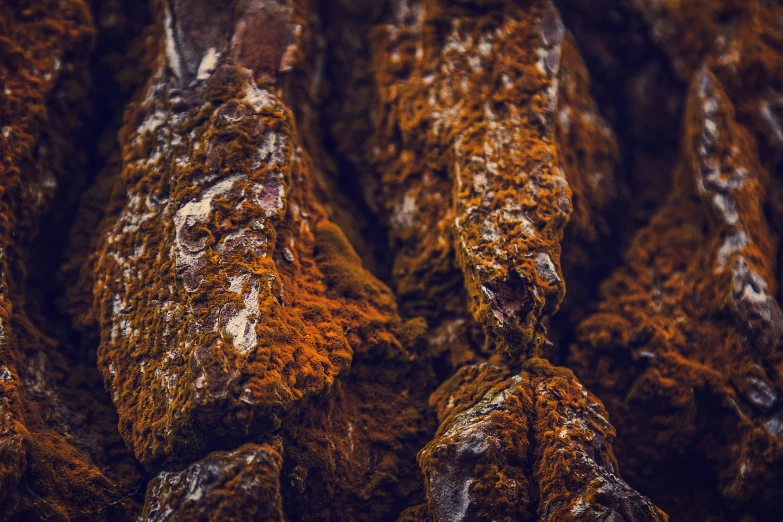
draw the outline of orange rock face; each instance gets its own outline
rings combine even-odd
[[[690,88],[682,143],[681,162],[674,175],[675,187],[667,202],[635,239],[626,255],[626,266],[618,270],[603,286],[604,299],[597,312],[580,325],[580,341],[572,351],[572,363],[592,389],[611,389],[611,404],[618,409],[614,416],[631,425],[626,451],[637,454],[639,470],[666,462],[672,450],[690,448],[707,461],[717,477],[725,501],[753,510],[752,502],[778,503],[776,497],[766,497],[761,482],[775,481],[781,441],[774,414],[779,384],[771,371],[777,364],[769,358],[783,334],[781,312],[774,297],[777,283],[774,273],[777,240],[765,220],[763,204],[770,177],[756,157],[756,142],[747,131],[736,123],[733,106],[717,78],[705,68],[696,73]]]
[[[431,398],[442,424],[435,437],[418,455],[424,473],[429,506],[435,520],[626,520],[664,521],[669,519],[646,498],[638,494],[617,476],[617,464],[610,446],[614,431],[600,402],[583,388],[569,370],[555,367],[542,359],[531,359],[519,374],[509,377],[509,369],[489,364],[465,367],[441,387]]]
[[[13,0],[0,5],[0,486],[0,520],[233,521],[503,521],[664,522],[668,520],[775,522],[783,513],[783,422],[779,399],[783,385],[780,238],[783,232],[782,129],[783,12],[778,1],[507,0],[154,0],[145,8],[127,0]]]
[[[175,36],[165,36],[159,68],[122,132],[124,167],[120,181],[126,189],[115,191],[126,200],[118,218],[105,224],[106,234],[96,271],[95,293],[102,340],[98,359],[120,415],[121,431],[143,463],[150,465],[188,460],[205,438],[233,438],[278,428],[282,417],[313,396],[328,391],[337,376],[348,367],[353,353],[351,342],[362,351],[393,349],[397,339],[387,330],[394,319],[394,305],[388,292],[364,272],[342,233],[328,222],[309,191],[310,161],[298,143],[291,113],[270,89],[256,86],[254,71],[237,65],[226,47],[209,47],[200,62],[198,75],[189,88],[177,88],[188,67],[186,56],[164,54],[181,45]],[[157,348],[152,351],[139,339],[150,340]],[[171,35],[187,32],[175,26]],[[158,284],[146,284],[151,276]]]
[[[124,502],[122,488],[130,486],[114,472],[122,467],[127,476],[121,478],[138,481],[133,465],[125,468],[127,455],[113,430],[115,419],[107,402],[92,396],[96,390],[91,370],[68,357],[67,348],[32,303],[40,292],[30,280],[38,265],[35,241],[46,224],[43,220],[60,188],[75,182],[74,172],[68,162],[88,104],[89,77],[88,60],[95,34],[88,6],[82,1],[49,1],[31,3],[4,3],[0,8],[0,195],[0,404],[0,517],[4,520],[71,520],[86,519],[106,520],[128,514],[131,502]]]

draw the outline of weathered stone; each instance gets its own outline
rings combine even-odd
[[[780,308],[773,297],[776,291],[775,262],[777,242],[765,219],[764,206],[770,174],[759,164],[754,137],[735,120],[733,105],[716,77],[703,67],[691,81],[682,141],[681,161],[674,175],[675,187],[668,200],[648,225],[638,233],[626,255],[626,263],[603,285],[603,300],[597,313],[580,324],[580,342],[574,347],[569,363],[591,388],[604,398],[621,428],[618,443],[634,476],[650,477],[656,467],[677,467],[682,449],[706,459],[719,481],[724,501],[752,513],[778,504],[777,489],[783,438],[761,426],[768,420],[760,415],[774,404],[779,388],[776,348],[783,333]],[[693,483],[694,495],[701,485]],[[751,449],[765,447],[763,453]]]
[[[433,520],[448,522],[467,520],[576,520],[639,520],[662,521],[669,518],[619,478],[615,459],[610,445],[615,433],[600,402],[583,388],[569,370],[554,367],[544,360],[535,358],[524,364],[521,374],[510,376],[509,369],[489,364],[464,367],[434,394],[432,400],[442,423],[435,437],[419,454],[419,461],[424,471],[429,505]]]
[[[592,241],[604,225],[600,214],[612,198],[612,169],[617,153],[612,135],[588,94],[590,79],[552,4],[543,0],[523,7],[501,2],[488,4],[480,11],[443,3],[401,3],[384,21],[367,31],[372,44],[370,55],[358,64],[368,62],[372,77],[356,79],[370,82],[376,92],[348,92],[341,108],[350,120],[335,119],[339,142],[360,170],[368,201],[388,223],[395,256],[393,274],[403,313],[423,315],[430,322],[435,353],[451,349],[450,364],[454,366],[474,358],[469,353],[479,351],[469,315],[459,305],[467,288],[469,308],[490,335],[489,342],[511,356],[538,352],[544,343],[544,318],[556,311],[565,291],[560,262],[560,241],[572,207],[567,179],[573,178],[579,191],[580,221],[576,234]],[[370,114],[371,135],[353,133],[345,127],[362,108]],[[443,37],[431,29],[437,25],[450,28]]]
[[[415,458],[417,452],[429,439],[435,427],[434,418],[427,409],[427,393],[432,379],[426,371],[412,370],[410,361],[388,359],[367,364],[354,360],[349,374],[337,384],[329,396],[315,403],[281,430],[286,452],[285,494],[287,515],[292,519],[320,521],[341,520],[381,520],[404,507],[424,500],[421,477]]]
[[[96,269],[96,303],[101,326],[99,363],[120,415],[120,431],[141,462],[153,468],[164,463],[188,463],[203,445],[219,439],[240,441],[251,433],[262,433],[280,427],[281,418],[313,396],[328,391],[337,375],[348,368],[354,349],[367,352],[400,349],[391,332],[394,304],[388,291],[366,273],[340,230],[326,220],[323,210],[311,195],[310,163],[298,140],[292,116],[270,85],[256,85],[255,70],[244,68],[232,49],[241,44],[235,32],[231,45],[215,36],[201,62],[202,75],[184,86],[187,71],[195,68],[195,61],[178,52],[190,11],[176,20],[165,10],[162,21],[168,32],[161,45],[158,68],[145,89],[143,100],[133,108],[121,135],[124,165],[121,182],[124,189],[114,192],[126,200],[119,217],[110,216]],[[363,327],[351,321],[358,317],[364,319]]]
[[[149,13],[127,0],[93,1],[97,54],[89,55],[95,29],[86,5],[74,0],[12,1],[0,7],[0,468],[0,520],[506,520],[661,521],[671,519],[759,522],[781,518],[783,438],[779,237],[783,229],[783,182],[781,178],[781,5],[771,1],[446,0],[155,0]],[[586,391],[564,362],[598,395]]]
[[[83,369],[68,363],[62,343],[44,333],[50,331],[38,312],[36,295],[30,295],[27,279],[37,264],[31,249],[45,223],[42,219],[50,208],[59,188],[75,182],[68,162],[73,161],[73,148],[86,111],[89,82],[88,63],[95,31],[87,4],[78,0],[53,0],[37,2],[4,2],[0,7],[0,208],[0,511],[2,520],[93,520],[124,519],[130,502],[122,502],[120,485],[109,469],[109,460],[121,466],[124,455],[112,447],[111,422],[108,434],[101,432],[111,414],[94,394],[89,375],[76,375]]]
[[[280,522],[284,521],[279,479],[283,461],[281,444],[278,439],[269,443],[244,445],[232,451],[215,452],[195,462],[180,472],[160,472],[150,483],[141,521],[158,522],[174,520],[206,521],[246,520],[270,522]]]
[[[777,157],[783,150],[783,88],[780,72],[783,61],[783,5],[776,1],[753,0],[742,2],[704,1],[680,3],[632,0],[631,4],[643,15],[653,39],[669,57],[673,68],[682,80],[688,82],[694,73],[704,64],[718,77],[729,93],[737,109],[738,116],[759,137],[759,147],[773,149]]]

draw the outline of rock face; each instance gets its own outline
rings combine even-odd
[[[390,328],[395,320],[393,301],[388,291],[366,273],[340,230],[329,222],[309,191],[311,163],[299,143],[291,113],[271,88],[256,85],[255,75],[265,72],[241,66],[243,42],[238,21],[232,42],[218,40],[202,43],[200,32],[188,41],[189,16],[209,17],[203,6],[176,16],[165,9],[163,23],[171,24],[161,45],[159,66],[121,133],[124,165],[117,194],[126,201],[118,217],[109,216],[96,270],[95,293],[101,332],[99,363],[120,415],[121,432],[143,464],[150,466],[188,462],[209,439],[235,437],[280,428],[281,418],[314,396],[328,391],[337,376],[347,368],[354,352],[400,349]],[[198,66],[178,51],[199,43],[206,48]],[[264,12],[266,8],[248,6],[249,13]],[[277,13],[291,17],[290,9]]]
[[[590,80],[572,40],[551,3],[542,1],[519,7],[513,3],[477,10],[467,3],[431,2],[404,2],[384,15],[383,23],[364,28],[371,44],[371,57],[346,57],[345,70],[368,67],[374,74],[358,78],[362,92],[348,90],[338,109],[349,119],[335,118],[337,140],[357,167],[368,201],[389,226],[394,282],[404,313],[426,316],[434,333],[429,337],[435,351],[451,350],[450,364],[472,359],[463,346],[481,357],[496,346],[510,358],[538,353],[546,343],[545,318],[556,311],[564,293],[560,243],[574,203],[580,207],[571,235],[579,245],[587,244],[607,228],[602,214],[613,197],[612,168],[617,152],[612,132],[600,116],[589,94]],[[486,341],[471,333],[472,318],[484,327]],[[353,132],[358,114],[370,114],[370,120]],[[574,266],[587,263],[572,253]],[[578,191],[573,203],[571,185]]]
[[[281,446],[279,439],[271,444],[247,444],[228,452],[214,452],[179,472],[162,472],[150,482],[142,518],[151,522],[170,520],[220,520],[247,519],[272,522],[284,520],[282,510],[279,477],[282,465]]]
[[[573,347],[572,364],[593,390],[610,389],[613,417],[630,426],[627,452],[637,451],[640,468],[664,464],[677,448],[687,448],[705,458],[717,476],[724,499],[752,510],[761,502],[777,504],[777,497],[766,497],[761,481],[777,483],[781,442],[774,411],[779,385],[774,372],[776,358],[768,360],[783,334],[780,309],[776,302],[775,241],[762,209],[770,174],[758,163],[755,141],[748,131],[736,123],[733,106],[717,78],[705,68],[698,71],[690,86],[682,141],[681,162],[674,174],[675,189],[647,227],[639,231],[626,255],[626,266],[616,271],[603,287],[604,300],[596,313],[580,324],[580,342]]]
[[[0,5],[0,465],[0,520],[275,521],[505,521],[664,522],[668,520],[775,521],[783,514],[783,362],[778,255],[782,230],[783,7],[773,1],[399,0],[154,0],[147,13],[131,1],[15,0]]]
[[[435,437],[418,455],[424,473],[429,507],[436,521],[491,520],[630,520],[661,521],[669,518],[646,498],[636,492],[616,475],[617,464],[610,446],[614,431],[600,402],[582,387],[569,370],[555,367],[546,361],[533,358],[523,366],[522,373],[509,377],[509,369],[489,364],[464,367],[432,395],[432,402],[442,423]]]
[[[124,468],[126,457],[112,426],[116,421],[107,405],[93,395],[92,372],[68,358],[65,345],[49,335],[52,331],[31,302],[39,295],[36,288],[28,282],[37,268],[36,252],[33,243],[46,223],[41,219],[51,207],[59,187],[75,182],[76,177],[68,163],[87,107],[88,61],[94,36],[89,7],[80,0],[55,0],[31,3],[11,2],[0,6],[0,188],[0,354],[0,511],[2,520],[77,520],[89,518],[106,520],[124,515],[129,509],[121,488],[130,486],[114,473],[122,468],[126,479],[139,481],[132,466]]]

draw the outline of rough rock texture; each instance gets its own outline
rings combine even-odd
[[[704,64],[716,74],[735,102],[739,118],[748,124],[751,130],[761,135],[760,146],[773,148],[778,155],[783,149],[783,86],[780,75],[783,57],[783,5],[776,1],[753,0],[745,2],[728,2],[709,0],[680,3],[663,3],[646,0],[634,0],[630,3],[643,16],[652,38],[669,57],[673,69],[683,81],[688,82],[695,72]]]
[[[617,466],[610,444],[615,434],[599,401],[585,390],[569,370],[555,367],[546,361],[533,358],[523,366],[522,373],[509,377],[509,369],[491,364],[464,367],[432,395],[432,402],[438,413],[441,425],[435,437],[418,455],[425,477],[429,505],[436,521],[489,520],[636,520],[660,521],[669,519],[647,499],[632,489],[617,476]]]
[[[411,367],[418,326],[401,324],[391,292],[366,271],[340,228],[330,222],[314,194],[319,175],[302,144],[295,117],[282,99],[298,99],[301,78],[284,76],[294,65],[307,37],[308,4],[241,3],[232,27],[219,6],[188,6],[175,2],[163,5],[158,17],[164,28],[153,73],[138,102],[129,107],[120,137],[124,167],[113,188],[103,224],[94,271],[95,312],[101,337],[97,359],[120,416],[120,433],[148,469],[179,469],[212,449],[229,448],[277,430],[284,438],[287,514],[319,520],[380,518],[421,489],[414,456],[432,430],[426,407],[427,371]],[[149,487],[145,510],[150,520],[171,509],[212,511],[212,507],[188,504],[181,488],[163,492],[155,481]],[[291,45],[263,51],[276,54],[277,65],[269,69],[268,56],[250,55],[259,33],[244,29],[256,23],[256,31],[286,26]],[[213,15],[222,31],[208,35],[195,29]],[[343,388],[336,379],[340,375],[351,384]],[[226,490],[243,486],[229,479]]]
[[[282,465],[281,444],[279,439],[269,444],[247,444],[229,452],[214,452],[178,472],[161,472],[150,482],[142,519],[151,522],[172,520],[215,521],[235,519],[265,521],[283,521],[282,503],[279,480]]]
[[[773,0],[528,0],[151,0],[146,8],[130,0],[9,0],[0,11],[0,521],[62,520],[459,521],[778,521],[783,515],[783,373],[780,238],[783,228],[783,4]]]
[[[118,218],[110,217],[96,270],[95,296],[101,328],[99,362],[120,415],[121,431],[141,462],[154,467],[164,463],[187,462],[210,438],[237,438],[278,428],[285,413],[313,396],[328,390],[337,376],[348,367],[353,351],[394,350],[397,342],[389,328],[394,319],[394,305],[389,292],[365,273],[340,230],[327,221],[309,189],[310,161],[298,144],[292,115],[271,89],[257,86],[254,75],[266,74],[263,66],[249,62],[241,66],[244,55],[238,23],[230,51],[222,33],[207,43],[187,39],[188,14],[182,13],[163,39],[158,70],[145,88],[144,99],[133,107],[121,135],[124,166],[120,182],[125,188],[114,192],[126,200]],[[182,50],[192,44],[204,47],[199,65]],[[165,10],[163,24],[172,24],[173,14]]]
[[[62,339],[50,336],[53,326],[40,316],[35,285],[28,282],[39,266],[35,242],[41,233],[42,218],[51,207],[59,187],[76,182],[69,161],[86,112],[89,83],[87,64],[95,33],[88,6],[82,1],[65,0],[36,2],[4,2],[0,8],[0,226],[0,450],[0,519],[101,520],[124,517],[128,506],[121,498],[123,484],[110,469],[122,467],[127,455],[112,426],[116,421],[99,388],[96,397],[92,371],[71,360]],[[132,465],[125,473],[138,480]]]
[[[756,142],[747,130],[735,122],[733,106],[717,78],[704,67],[695,74],[689,93],[682,142],[681,161],[674,175],[675,186],[665,205],[637,235],[626,255],[626,265],[605,282],[599,311],[579,325],[579,343],[574,347],[570,363],[590,387],[604,397],[617,423],[628,428],[620,442],[635,474],[652,474],[656,466],[679,467],[683,454],[703,458],[717,478],[721,493],[727,504],[753,512],[765,505],[780,506],[775,484],[780,484],[781,437],[775,407],[779,386],[777,357],[769,358],[783,334],[781,311],[774,297],[776,290],[775,263],[777,239],[766,222],[763,205],[770,176],[757,159]]]
[[[572,208],[569,182],[573,182],[579,214],[571,235],[582,244],[593,242],[606,225],[602,213],[613,196],[612,169],[617,152],[611,131],[599,115],[588,93],[590,81],[581,59],[551,3],[543,1],[519,6],[512,4],[483,9],[445,2],[403,2],[382,16],[383,22],[366,29],[372,45],[370,58],[346,65],[347,69],[369,66],[370,77],[357,73],[360,92],[348,91],[339,109],[347,119],[335,118],[337,140],[357,166],[370,206],[377,209],[389,225],[394,283],[406,314],[424,316],[432,324],[431,344],[451,344],[481,352],[470,330],[471,319],[460,303],[466,298],[473,317],[490,333],[489,344],[496,345],[510,357],[538,352],[546,342],[544,317],[556,311],[565,289],[560,263],[560,242]],[[455,366],[473,357],[451,346],[450,365]],[[351,129],[360,113],[369,111],[369,139],[363,126]],[[586,264],[575,252],[573,265]]]

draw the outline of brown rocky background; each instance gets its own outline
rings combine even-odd
[[[769,0],[7,0],[0,3],[0,521],[419,521],[774,522],[783,520],[783,373],[780,242],[783,221],[783,1]]]

